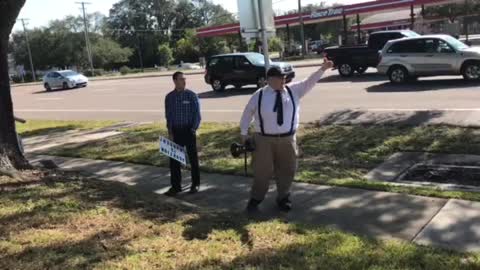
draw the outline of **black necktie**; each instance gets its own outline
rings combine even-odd
[[[281,91],[276,91],[276,98],[274,107],[273,111],[276,112],[277,112],[277,124],[280,126],[282,126],[284,122],[283,117],[283,105]]]

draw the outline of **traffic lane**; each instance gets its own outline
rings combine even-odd
[[[334,111],[361,109],[388,110],[414,110],[456,108],[477,108],[478,92],[473,90],[478,89],[478,84],[467,84],[457,77],[446,77],[422,80],[417,83],[401,86],[392,86],[386,82],[384,77],[371,72],[364,75],[346,79],[339,77],[335,71],[329,71],[323,79],[302,102],[302,121],[310,121],[318,119],[327,114]],[[106,119],[148,121],[163,119],[163,101],[165,96],[172,88],[172,82],[170,77],[133,79],[110,81],[94,81],[86,88],[46,93],[39,87],[18,87],[13,90],[16,111],[28,118],[57,119]],[[194,89],[199,95],[201,99],[203,116],[206,121],[238,121],[244,106],[256,88],[249,88],[238,90],[228,90],[221,94],[213,93],[208,85],[204,83],[202,75],[188,75],[187,79],[189,88]],[[318,68],[303,68],[297,70],[297,79],[303,79]]]

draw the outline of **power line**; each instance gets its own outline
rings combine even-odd
[[[89,2],[76,2],[76,4],[80,4],[82,7],[83,16],[84,26],[85,39],[87,52],[88,58],[90,63],[91,73],[93,77],[94,75],[94,71],[92,55],[92,51],[88,34],[88,27],[87,22],[85,5],[90,4]]]
[[[285,0],[278,0],[274,2],[273,1],[272,5],[275,5],[282,2],[287,1]]]
[[[28,19],[22,18],[23,19],[19,19],[22,23],[25,35],[26,42],[27,46],[28,55],[29,55],[30,66],[32,74],[33,81],[36,81],[36,76],[34,68],[32,56],[29,39],[28,32],[27,33],[25,21],[28,21]],[[22,76],[23,78],[23,75]]]

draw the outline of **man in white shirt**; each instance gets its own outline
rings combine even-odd
[[[268,85],[254,93],[250,99],[243,113],[240,125],[243,144],[248,138],[248,129],[253,119],[255,132],[254,139],[256,148],[253,154],[254,181],[251,192],[251,197],[247,207],[247,212],[254,212],[258,210],[258,205],[263,201],[268,190],[271,178],[275,175],[277,186],[277,203],[280,210],[288,212],[292,207],[290,199],[290,190],[297,168],[297,147],[295,134],[299,124],[300,99],[310,91],[321,78],[324,72],[333,67],[333,63],[326,58],[321,68],[312,74],[305,80],[287,85],[285,83],[285,75],[280,67],[271,67],[267,73]]]

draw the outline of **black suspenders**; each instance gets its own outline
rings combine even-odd
[[[263,90],[260,90],[259,94],[258,105],[258,111],[260,124],[261,132],[262,135],[265,135],[263,120],[262,114],[261,113],[261,109],[263,94]]]
[[[291,90],[287,85],[286,88],[292,101],[293,108],[291,124],[290,132],[287,134],[278,134],[281,135],[293,135],[295,131],[294,130],[294,124],[296,113],[296,104]],[[258,102],[258,110],[260,125],[261,130],[261,134],[264,136],[269,136],[265,133],[264,129],[264,125],[263,118],[261,112],[262,103],[263,95],[263,90],[260,90]]]

